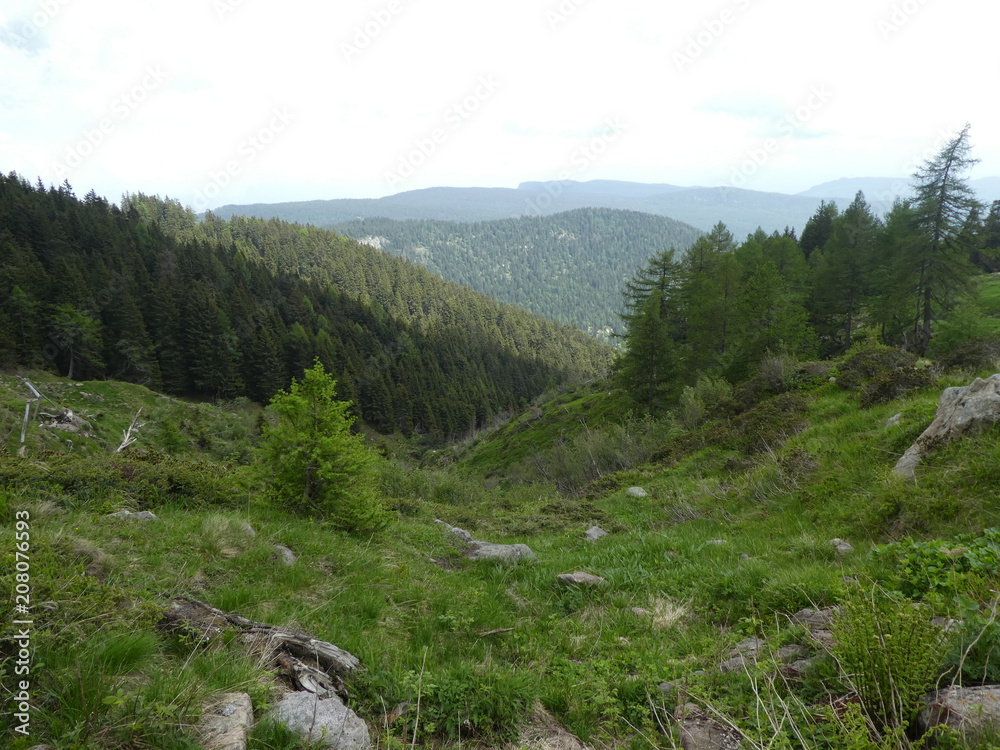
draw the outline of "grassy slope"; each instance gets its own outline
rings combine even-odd
[[[572,442],[621,409],[606,392],[558,395],[467,449],[459,470],[385,471],[385,487],[400,514],[397,525],[376,539],[356,539],[332,532],[317,521],[270,509],[238,467],[221,500],[180,485],[149,500],[137,484],[17,482],[19,477],[60,474],[63,459],[50,453],[19,464],[6,457],[3,517],[22,507],[32,513],[32,580],[36,604],[36,735],[16,748],[56,739],[61,747],[187,747],[182,736],[203,697],[218,690],[249,689],[259,707],[269,699],[269,677],[232,642],[203,647],[156,630],[158,613],[172,595],[191,595],[247,617],[276,624],[294,624],[357,654],[368,669],[352,689],[354,704],[373,726],[400,701],[421,699],[417,744],[446,741],[495,745],[537,698],[585,741],[671,745],[657,730],[660,681],[680,682],[742,720],[750,720],[746,679],[697,673],[715,663],[743,636],[766,633],[777,645],[797,635],[780,615],[810,604],[833,604],[845,593],[844,575],[888,580],[884,562],[868,554],[874,544],[905,534],[948,536],[1000,523],[1000,443],[996,429],[937,452],[920,469],[918,483],[903,482],[889,476],[894,461],[932,418],[941,388],[968,382],[971,374],[949,376],[893,402],[860,409],[857,394],[822,380],[801,393],[800,411],[787,421],[767,411],[746,422],[738,437],[709,423],[694,438],[673,426],[662,432],[658,457],[625,472],[603,474],[582,497],[565,496],[548,484],[488,487],[475,473],[505,463],[507,473],[559,442],[590,452],[595,444]],[[239,405],[224,409],[161,398],[137,386],[107,382],[78,385],[40,374],[32,381],[56,402],[94,415],[97,439],[73,438],[72,453],[86,453],[97,468],[140,406],[151,422],[138,443],[193,460],[235,460],[246,453],[258,414]],[[467,528],[482,540],[529,543],[539,562],[515,567],[470,561],[433,521],[436,517]],[[1,425],[13,453],[26,391],[14,378],[0,377]],[[555,583],[556,574],[582,569],[607,578],[608,585],[597,591],[564,590]],[[417,717],[413,708],[388,730],[377,729],[381,747],[409,743]],[[151,508],[162,520],[151,526],[106,518],[103,514],[121,504]],[[295,747],[294,742],[260,730],[253,747]],[[612,534],[594,545],[582,540],[583,531],[595,521]],[[854,543],[856,553],[840,559],[827,541],[836,535]],[[65,449],[33,428],[31,451]],[[300,558],[292,567],[281,566],[273,544],[290,546]],[[2,549],[13,549],[13,527],[8,521],[0,531]],[[647,488],[649,498],[631,499],[622,490],[635,483]],[[896,412],[904,415],[898,427],[884,426]]]

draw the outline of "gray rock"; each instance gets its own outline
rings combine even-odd
[[[805,608],[795,613],[791,618],[809,630],[829,628],[832,623],[836,608],[830,607],[818,610],[810,608]]]
[[[248,732],[253,725],[253,712],[250,696],[246,693],[225,693],[204,707],[202,718],[197,727],[197,732],[203,750],[246,750]]]
[[[570,586],[579,586],[596,587],[604,585],[606,582],[604,578],[582,571],[578,571],[571,573],[559,574],[557,577],[560,583]]]
[[[660,683],[658,687],[660,694],[666,698],[670,698],[680,694],[678,686],[671,682],[666,681]]]
[[[445,528],[449,532],[455,535],[462,541],[466,543],[472,543],[473,540],[471,534],[467,531],[458,527],[454,527],[438,519],[435,519],[435,523],[439,524]]]
[[[731,657],[742,654],[756,655],[766,646],[764,641],[755,637],[750,637],[737,644],[730,652]]]
[[[816,659],[798,659],[782,667],[781,672],[788,679],[800,680],[804,678],[807,672],[814,663]]]
[[[754,659],[746,655],[741,654],[725,660],[717,665],[718,670],[724,674],[743,671],[746,666],[754,663]]]
[[[740,555],[740,559],[744,561],[748,560],[750,559],[750,555],[746,553],[741,553]]]
[[[851,553],[855,550],[852,545],[844,540],[839,538],[834,538],[829,541],[829,543],[834,546],[838,555],[843,556]]]
[[[252,538],[256,536],[256,532],[251,524],[247,522],[243,522],[240,526],[241,529],[246,536]]]
[[[1000,419],[1000,374],[995,374],[984,380],[977,378],[968,386],[947,388],[942,394],[935,418],[898,461],[894,468],[894,473],[905,478],[914,478],[916,467],[925,453],[936,445],[980,428],[996,424]]]
[[[296,562],[297,558],[293,551],[285,545],[273,545],[275,550],[281,554],[283,563],[287,566],[293,565]]]
[[[917,718],[917,728],[922,733],[937,725],[943,724],[958,731],[967,739],[972,739],[990,732],[1000,731],[1000,685],[988,685],[977,687],[953,687],[936,693],[924,699],[926,705]]]
[[[724,539],[713,539],[706,542],[707,545],[722,546],[728,544],[728,541]]]
[[[691,703],[687,703],[679,705],[675,712],[680,735],[680,747],[684,750],[740,750],[742,746],[742,736],[739,731],[716,720],[706,711]]]
[[[525,750],[590,750],[590,748],[560,725],[544,708],[540,703],[536,703],[526,724],[520,731],[517,744],[509,747],[515,747]]]
[[[310,742],[317,742],[323,747],[339,750],[369,750],[372,745],[367,725],[335,695],[322,699],[308,692],[287,693],[271,710],[268,715],[277,722],[285,724],[288,728]]]
[[[889,429],[898,425],[903,421],[903,417],[902,413],[897,413],[888,419],[885,425],[885,429]]]
[[[472,540],[473,548],[468,556],[474,560],[498,560],[506,562],[516,562],[522,560],[537,560],[536,556],[526,544],[496,544]]]
[[[774,656],[777,661],[783,663],[791,663],[799,659],[805,655],[805,649],[796,643],[779,648]]]
[[[157,521],[159,520],[157,516],[151,512],[145,511],[134,512],[123,509],[107,515],[110,517],[124,519],[146,521]]]
[[[642,487],[634,486],[626,489],[625,494],[630,497],[639,498],[643,498],[648,496],[648,493]]]
[[[607,532],[595,525],[588,529],[585,534],[585,540],[593,542],[607,536]]]

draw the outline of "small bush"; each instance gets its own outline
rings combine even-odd
[[[931,386],[935,380],[928,370],[908,367],[903,369],[880,372],[873,376],[871,380],[862,387],[861,404],[865,409],[876,405],[890,402],[906,394],[907,392]]]
[[[839,368],[838,385],[842,388],[849,390],[860,388],[866,383],[881,373],[897,371],[913,367],[917,361],[916,355],[893,348],[879,345],[867,345],[848,355]]]
[[[687,386],[683,389],[679,402],[679,414],[682,422],[687,429],[693,429],[701,425],[705,420],[723,416],[734,408],[732,387],[724,378],[707,375],[702,375],[694,386]]]

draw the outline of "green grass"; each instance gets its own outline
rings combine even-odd
[[[75,440],[71,455],[54,455],[50,439],[33,433],[27,459],[0,458],[0,512],[8,520],[18,508],[31,512],[32,592],[38,605],[36,734],[14,750],[47,741],[69,748],[186,748],[202,702],[219,691],[248,690],[257,708],[267,705],[277,679],[231,635],[208,645],[159,628],[160,615],[172,596],[190,596],[255,620],[301,629],[359,655],[366,669],[351,684],[351,704],[369,721],[379,746],[494,746],[510,740],[536,699],[586,743],[672,746],[657,724],[672,707],[658,692],[661,681],[676,682],[747,727],[755,723],[754,681],[765,673],[719,676],[713,669],[733,645],[753,634],[780,645],[802,637],[786,617],[800,608],[842,602],[853,578],[891,583],[899,576],[891,560],[871,550],[905,534],[947,538],[1000,523],[1000,442],[994,429],[928,455],[913,483],[889,476],[894,462],[933,417],[941,388],[961,382],[951,375],[889,403],[861,409],[860,392],[826,382],[732,420],[710,422],[685,434],[669,419],[641,434],[659,436],[660,459],[635,453],[619,468],[603,468],[572,494],[551,482],[505,481],[537,451],[552,451],[558,435],[585,460],[620,438],[607,392],[575,391],[540,405],[542,416],[517,418],[458,454],[461,466],[423,470],[386,466],[381,481],[397,521],[379,535],[356,537],[334,531],[319,520],[271,508],[233,453],[252,444],[257,413],[250,407],[214,407],[158,398],[141,387],[107,383],[76,385],[41,375],[32,382],[73,408],[104,409],[97,438]],[[471,530],[478,540],[529,544],[539,561],[513,566],[468,560],[434,518]],[[109,457],[119,434],[139,406],[165,423],[186,425],[171,453],[160,429],[139,433],[148,457]],[[277,728],[261,725],[249,747],[291,750],[302,745]],[[556,583],[558,574],[580,570],[604,577],[605,587],[570,590]],[[111,519],[105,513],[125,505],[153,510],[161,520],[150,523]],[[3,375],[5,424],[16,422],[18,381]],[[387,729],[381,719],[404,700],[412,707]],[[595,544],[582,538],[594,522],[612,533]],[[965,595],[986,596],[985,578],[965,581]],[[848,538],[856,552],[840,558],[828,541]],[[289,546],[299,558],[293,566],[283,565],[274,544]],[[0,549],[12,550],[14,529],[11,522],[0,528]],[[623,490],[636,483],[647,489],[648,498],[631,498]],[[0,596],[9,601],[14,579],[0,576]],[[955,604],[943,596],[933,604],[944,614]],[[83,392],[104,398],[87,408]],[[904,415],[899,426],[885,427],[895,413]]]

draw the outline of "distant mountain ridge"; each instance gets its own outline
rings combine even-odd
[[[630,210],[666,216],[707,232],[720,220],[740,239],[760,228],[769,233],[791,227],[799,233],[823,200],[848,203],[861,188],[877,214],[887,211],[896,195],[909,184],[909,178],[847,178],[826,183],[794,195],[729,187],[687,187],[664,183],[643,183],[614,180],[523,182],[517,188],[437,187],[408,191],[376,199],[338,199],[220,206],[212,212],[225,220],[234,215],[274,218],[326,227],[355,219],[380,217],[398,220],[419,219],[471,222],[530,216],[544,216],[582,208],[606,208]],[[970,181],[982,201],[1000,200],[1000,177],[988,177]]]

